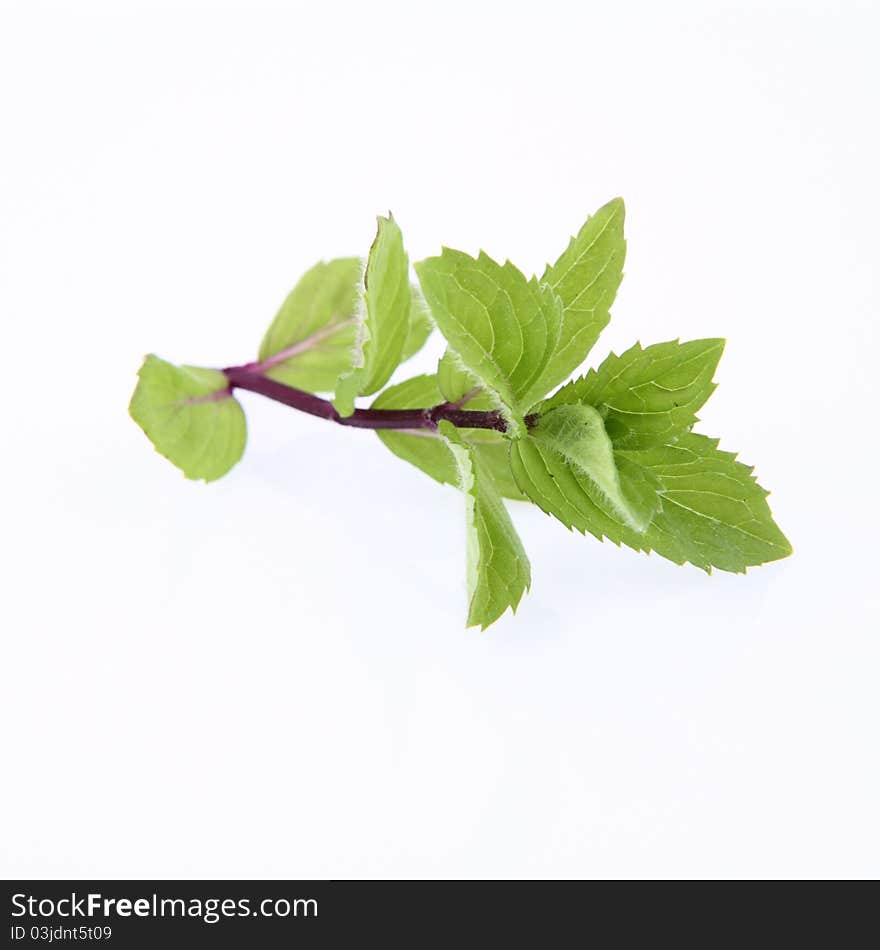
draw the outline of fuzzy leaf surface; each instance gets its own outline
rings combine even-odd
[[[626,466],[621,477],[613,448],[599,412],[591,406],[578,404],[560,406],[542,414],[536,427],[531,430],[529,437],[540,449],[544,455],[552,458],[555,469],[565,466],[593,503],[615,520],[636,531],[644,531],[657,507],[657,492],[644,493],[645,481],[639,476],[636,480],[636,490],[628,491],[633,469]]]

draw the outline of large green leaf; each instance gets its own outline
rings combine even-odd
[[[184,472],[187,478],[212,481],[227,473],[243,455],[246,439],[246,422],[241,406],[230,394],[226,377],[219,371],[189,366],[176,366],[150,354],[139,371],[139,380],[129,406],[130,414],[152,442],[156,450]]]
[[[485,629],[510,607],[515,612],[524,592],[529,588],[531,580],[529,562],[490,472],[482,465],[476,452],[462,438],[460,433],[449,423],[441,422],[440,429],[456,462],[459,477],[458,484],[466,498],[466,522],[467,584],[469,607],[467,624]]]
[[[401,232],[393,217],[378,218],[378,230],[369,254],[364,281],[365,308],[362,322],[358,325],[352,370],[341,377],[336,388],[334,403],[340,415],[347,416],[353,412],[355,398],[359,395],[369,395],[379,390],[388,380],[402,360],[410,329],[411,299],[408,258],[404,249]]]
[[[566,380],[583,362],[611,317],[609,312],[622,278],[626,247],[623,232],[625,211],[622,199],[615,198],[589,218],[554,265],[548,266],[541,280],[550,287],[561,300],[564,310],[562,326],[558,344],[532,389],[532,397],[535,401]]]
[[[440,483],[458,484],[457,468],[444,439],[437,433],[426,430],[376,430],[378,437],[394,454],[420,469]],[[506,439],[493,429],[460,429],[462,435],[478,456],[482,467],[489,470],[502,496],[523,501],[524,497],[516,484],[511,473]],[[414,377],[384,390],[374,401],[372,408],[383,409],[428,408],[444,402],[435,375],[423,375]]]
[[[652,548],[664,556],[679,563],[687,561],[708,571],[712,567],[733,572],[743,572],[746,568],[788,556],[792,548],[774,521],[766,500],[769,493],[759,485],[752,474],[753,468],[738,461],[736,454],[718,449],[719,440],[695,433],[686,433],[673,443],[638,451],[618,453],[649,471],[660,483],[661,507],[650,525],[648,541]]]
[[[507,418],[512,436],[517,437],[524,431],[523,410],[531,401],[533,387],[557,346],[562,319],[561,303],[548,288],[540,286],[534,277],[530,282],[510,261],[501,266],[482,252],[476,259],[462,252],[444,248],[440,256],[426,259],[415,266],[422,289],[438,327],[463,368],[472,374],[487,393],[494,397]]]
[[[563,405],[582,404],[594,406],[604,418],[606,430],[615,447],[636,449],[666,443],[693,426],[697,419],[696,413],[715,389],[712,378],[724,347],[722,339],[705,339],[681,343],[674,341],[652,345],[644,349],[637,344],[619,356],[612,354],[595,370],[565,386],[541,406],[541,412]]]
[[[356,324],[364,262],[351,256],[318,263],[305,273],[285,300],[263,339],[259,351],[260,369],[267,375],[285,384],[312,392],[333,392],[339,376],[351,370],[356,336]]]
[[[750,468],[737,461],[735,454],[719,450],[717,440],[688,432],[673,443],[644,450],[615,452],[619,470],[630,466],[629,480],[633,483],[640,469],[649,489],[658,493],[659,506],[646,530],[641,534],[615,519],[595,503],[583,481],[559,455],[529,437],[511,446],[511,465],[519,487],[540,507],[567,526],[644,551],[653,551],[679,564],[689,562],[709,572],[713,567],[733,572],[787,556],[792,551],[788,542],[774,522],[766,498],[768,493],[756,483]]]

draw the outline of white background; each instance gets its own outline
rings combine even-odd
[[[449,876],[875,876],[880,873],[877,534],[878,167],[878,7],[871,3],[358,3],[55,3],[0,4],[0,313],[2,317],[2,823],[0,869],[6,876],[254,877]],[[370,432],[347,431],[244,394],[250,429],[246,459],[219,484],[190,483],[153,451],[126,411],[143,353],[212,366],[249,359],[287,289],[317,258],[367,252],[378,214],[393,209],[415,260],[445,245],[511,258],[530,273],[555,257],[587,214],[618,193],[627,199],[628,273],[593,361],[634,342],[722,335],[730,340],[701,427],[756,468],[796,555],[743,576],[710,576],[571,534],[533,508],[513,513],[533,565],[534,587],[518,612],[483,634],[465,628],[462,500],[390,455]],[[429,371],[440,342],[404,371]]]

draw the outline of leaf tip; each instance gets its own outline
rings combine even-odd
[[[606,203],[604,208],[610,210],[615,215],[619,214],[621,218],[625,217],[625,202],[622,196],[616,196]]]

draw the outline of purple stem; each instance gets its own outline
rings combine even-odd
[[[271,379],[245,366],[223,369],[231,389],[242,389],[254,392],[295,409],[349,427],[372,429],[419,429],[436,430],[440,421],[445,420],[458,427],[490,429],[502,432],[506,431],[507,425],[499,410],[473,411],[460,409],[456,404],[445,403],[429,408],[405,409],[355,409],[351,416],[341,417],[330,401]]]

